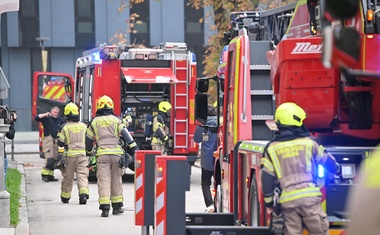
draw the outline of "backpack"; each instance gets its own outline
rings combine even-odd
[[[148,138],[151,138],[153,134],[153,124],[154,116],[151,114],[147,114],[145,118],[145,125],[144,136]]]

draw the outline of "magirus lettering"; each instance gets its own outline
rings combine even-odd
[[[313,44],[309,42],[297,42],[295,47],[292,51],[291,54],[307,54],[316,53],[320,53],[322,52],[323,44]]]

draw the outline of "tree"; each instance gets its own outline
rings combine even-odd
[[[197,9],[208,7],[212,7],[213,11],[212,17],[214,24],[212,24],[210,30],[218,32],[211,36],[206,47],[207,49],[202,62],[205,66],[205,69],[203,73],[206,76],[212,76],[216,74],[219,63],[220,54],[224,46],[224,32],[229,32],[230,22],[230,18],[231,12],[250,11],[259,10],[259,11],[271,9],[286,4],[297,0],[188,0],[187,4]],[[138,33],[133,29],[134,25],[142,23],[138,19],[138,15],[133,12],[127,22],[129,28],[126,33]],[[121,4],[119,9],[119,13],[128,7],[131,7],[135,4],[143,3],[146,0],[121,0]],[[124,35],[122,34],[115,34],[116,41],[123,41]],[[204,19],[202,17],[198,22],[203,23]],[[211,17],[207,16],[205,17],[209,18]]]

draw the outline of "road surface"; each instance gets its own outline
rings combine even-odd
[[[134,177],[132,173],[124,180],[123,187],[124,205],[125,213],[120,215],[114,216],[111,212],[109,218],[101,218],[98,202],[97,187],[96,182],[90,182],[90,197],[86,205],[79,205],[77,186],[75,181],[73,186],[72,197],[69,204],[62,204],[60,198],[60,186],[62,177],[57,169],[54,176],[60,181],[46,183],[41,180],[40,171],[43,165],[43,159],[40,159],[38,154],[16,154],[13,159],[24,164],[26,191],[26,196],[27,212],[29,224],[29,235],[93,235],[116,234],[141,235],[142,229],[140,226],[135,226],[134,217]],[[203,212],[205,207],[200,185],[200,167],[193,166],[190,180],[191,184],[191,190],[186,193],[186,212]],[[150,234],[155,234],[151,229]]]

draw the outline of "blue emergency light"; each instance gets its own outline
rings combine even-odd
[[[319,165],[318,166],[318,176],[319,178],[323,178],[324,176],[324,170],[323,166]]]
[[[101,62],[100,56],[99,52],[96,52],[92,54],[93,59],[95,63],[97,62]]]

